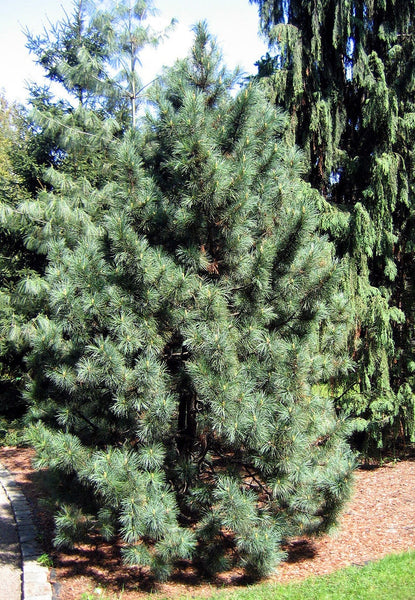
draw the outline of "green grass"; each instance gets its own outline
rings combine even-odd
[[[351,567],[340,570],[328,576],[309,578],[301,582],[288,584],[258,584],[232,593],[223,591],[212,596],[210,600],[341,600],[415,600],[415,551],[397,555],[391,555],[379,561],[371,563],[363,567]]]
[[[362,567],[351,567],[340,570],[328,576],[316,577],[311,577],[301,582],[288,584],[266,583],[252,585],[235,591],[223,590],[200,598],[193,592],[191,596],[181,597],[194,600],[415,600],[415,551],[405,553],[390,555],[380,561],[374,562]],[[100,589],[90,593],[84,593],[79,600],[122,600],[122,595],[106,595],[104,591]],[[162,600],[162,596],[156,593],[148,595],[155,600]]]

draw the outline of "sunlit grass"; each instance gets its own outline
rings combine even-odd
[[[270,583],[260,583],[236,590],[223,590],[210,595],[205,592],[199,597],[196,593],[178,598],[172,593],[167,600],[234,600],[415,600],[415,551],[391,555],[383,559],[361,567],[351,567],[340,570],[326,576],[316,577],[310,577],[300,582],[286,584]],[[80,600],[122,600],[123,594],[108,594],[102,589],[97,589],[93,592],[81,594]],[[153,592],[147,596],[155,600],[162,600],[163,596]],[[142,592],[139,599],[143,599]]]
[[[277,600],[415,600],[415,551],[397,555],[391,555],[379,561],[371,563],[363,567],[351,567],[340,570],[330,575],[322,577],[312,577],[300,582],[288,584],[259,584],[234,592],[223,591],[213,596],[211,600]]]

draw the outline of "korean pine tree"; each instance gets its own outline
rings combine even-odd
[[[44,258],[37,239],[29,234],[27,238],[25,211],[11,210],[23,198],[34,200],[30,205],[33,211],[39,205],[36,195],[40,190],[47,190],[57,184],[48,178],[56,176],[56,169],[68,175],[76,173],[78,179],[87,171],[89,182],[102,181],[103,155],[112,136],[130,125],[140,101],[140,83],[137,73],[138,54],[147,44],[156,45],[167,31],[157,34],[145,22],[152,9],[146,2],[123,1],[100,3],[87,0],[74,0],[72,12],[40,35],[34,35],[27,31],[27,46],[45,72],[46,81],[63,86],[63,98],[56,101],[48,86],[41,87],[35,84],[30,87],[30,108],[9,107],[4,99],[0,97],[0,133],[2,149],[0,160],[0,237],[2,244],[0,260],[3,275],[0,284],[0,411],[17,404],[21,410],[19,386],[21,381],[20,362],[23,341],[19,333],[20,313],[36,314],[38,310],[38,298],[29,306],[28,286],[34,288],[35,273],[43,273]],[[105,119],[106,141],[103,140],[103,119]],[[27,281],[23,277],[25,273],[31,275]],[[47,171],[53,165],[55,170]]]
[[[0,415],[6,415],[12,420],[24,413],[25,407],[21,400],[20,389],[24,367],[22,363],[23,350],[21,336],[15,334],[15,324],[20,322],[19,311],[36,315],[37,307],[29,307],[27,301],[22,302],[19,286],[19,281],[26,275],[42,271],[44,263],[43,257],[27,249],[24,242],[25,231],[21,226],[20,215],[14,211],[18,204],[29,197],[39,185],[40,170],[39,165],[45,155],[45,140],[39,135],[40,143],[34,143],[34,137],[27,120],[27,115],[23,108],[7,102],[6,98],[0,97],[0,271],[1,275],[0,282]]]
[[[77,491],[75,500],[61,506],[56,519],[56,544],[71,544],[96,531],[108,539],[121,535],[126,563],[148,567],[159,579],[167,578],[179,560],[190,559],[204,571],[213,572],[238,563],[256,577],[271,572],[284,555],[280,547],[291,535],[324,532],[333,524],[349,492],[354,459],[347,445],[348,422],[335,414],[330,401],[318,395],[318,384],[351,367],[344,344],[348,318],[347,301],[338,290],[342,274],[330,243],[317,233],[318,217],[313,189],[301,180],[302,155],[282,141],[285,120],[253,85],[231,94],[237,75],[228,73],[204,24],[197,25],[190,57],[164,73],[151,93],[152,108],[140,128],[128,127],[123,133],[92,112],[86,128],[71,135],[69,151],[75,160],[77,148],[102,161],[101,178],[83,168],[81,177],[55,169],[49,176],[54,189],[19,207],[27,219],[27,243],[46,254],[47,268],[39,286],[26,281],[26,291],[43,298],[44,310],[21,329],[30,347],[26,396],[29,405],[30,439],[37,451],[37,464],[61,472]]]

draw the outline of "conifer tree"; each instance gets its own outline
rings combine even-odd
[[[54,166],[60,173],[75,174],[78,178],[87,173],[89,181],[99,184],[106,175],[103,171],[109,141],[132,123],[131,100],[128,94],[129,81],[137,76],[135,70],[125,73],[121,83],[116,82],[120,71],[114,63],[114,57],[127,56],[136,61],[138,52],[147,44],[157,44],[162,34],[157,35],[145,22],[149,8],[145,2],[119,2],[102,6],[88,0],[75,0],[73,13],[36,37],[27,31],[28,47],[44,70],[46,79],[61,85],[64,91],[64,99],[56,101],[48,87],[31,86],[30,95],[31,111],[8,106],[5,100],[1,99],[0,114],[0,228],[1,252],[0,311],[1,403],[5,409],[17,403],[20,407],[18,388],[21,380],[21,353],[24,347],[15,327],[24,315],[35,314],[39,307],[36,302],[30,307],[27,301],[24,307],[21,300],[25,293],[24,275],[43,274],[44,256],[38,242],[26,237],[26,222],[23,212],[14,210],[18,202],[25,198],[36,208],[38,202],[35,198],[38,191],[54,187],[53,174],[50,180],[46,170]],[[126,30],[138,43],[126,44]],[[138,91],[134,99],[134,109],[140,100]],[[128,14],[127,25],[121,19]]]
[[[233,560],[255,576],[270,573],[284,556],[280,546],[292,535],[325,531],[334,523],[349,490],[353,459],[347,444],[348,422],[336,415],[329,400],[318,394],[318,384],[350,368],[344,342],[348,316],[346,298],[338,291],[342,274],[330,243],[317,233],[318,217],[314,192],[301,178],[302,154],[283,143],[284,116],[271,107],[254,84],[234,96],[230,93],[236,77],[222,66],[219,51],[204,24],[199,24],[190,57],[166,72],[152,91],[153,108],[141,130],[130,128],[122,136],[92,114],[85,138],[102,160],[102,179],[53,169],[49,174],[53,189],[18,207],[28,222],[27,244],[47,255],[46,276],[24,281],[26,296],[41,299],[44,309],[20,329],[30,347],[26,396],[30,407],[30,438],[37,451],[37,464],[63,473],[78,493],[61,507],[56,519],[56,544],[72,544],[96,531],[108,539],[120,534],[126,563],[149,567],[157,578],[167,578],[179,559],[191,559],[208,573],[226,568]],[[67,136],[72,152],[77,155],[72,135]]]
[[[104,3],[92,0],[75,0],[73,12],[50,30],[36,36],[27,31],[28,49],[37,56],[37,61],[45,70],[46,76],[50,81],[60,83],[72,99],[76,99],[78,106],[94,110],[107,117],[117,117],[118,121],[126,126],[135,125],[137,110],[143,98],[143,89],[151,82],[142,82],[139,75],[140,53],[147,45],[156,47],[174,25],[174,20],[162,32],[155,31],[148,23],[148,17],[155,14],[150,0],[111,0]]]
[[[0,307],[1,403],[6,410],[15,403],[22,409],[19,390],[23,366],[21,362],[24,347],[18,325],[25,316],[35,314],[40,309],[36,301],[31,305],[27,298],[22,302],[25,291],[23,281],[26,276],[32,279],[42,275],[45,263],[44,256],[38,249],[37,244],[31,245],[26,238],[26,221],[23,213],[16,209],[16,205],[24,199],[35,202],[38,191],[50,189],[52,185],[45,173],[52,166],[68,171],[75,170],[79,173],[87,167],[91,175],[92,153],[88,146],[89,158],[83,157],[78,145],[76,162],[71,155],[71,146],[68,142],[68,134],[80,120],[79,114],[84,107],[102,111],[101,98],[96,92],[95,80],[99,77],[100,71],[91,80],[92,68],[86,73],[80,68],[77,60],[83,46],[87,47],[90,55],[104,55],[104,39],[98,35],[96,27],[85,28],[86,2],[79,0],[73,15],[57,25],[52,31],[36,38],[27,33],[29,49],[36,54],[40,65],[44,67],[47,79],[61,83],[69,98],[71,94],[78,102],[78,111],[66,100],[54,101],[53,95],[48,88],[31,85],[30,97],[31,110],[16,106],[10,107],[2,100],[1,104],[2,170],[0,192],[0,218],[1,260]],[[66,132],[66,145],[62,140]],[[88,74],[91,81],[88,85]]]
[[[36,56],[36,62],[44,69],[46,78],[50,81],[62,85],[69,98],[75,98],[79,105],[91,108],[96,108],[100,107],[105,110],[105,104],[99,92],[105,83],[107,75],[105,68],[105,62],[108,58],[108,49],[107,32],[102,22],[96,22],[92,17],[95,5],[88,0],[74,0],[72,14],[67,15],[49,30],[45,29],[43,34],[35,35],[26,30],[27,48]]]
[[[9,205],[15,201],[18,188],[18,178],[14,170],[10,154],[17,137],[13,125],[16,118],[16,108],[8,104],[5,98],[0,97],[0,202]],[[20,248],[16,246],[15,239],[9,230],[0,227],[0,243],[1,247],[0,260],[1,285],[0,290],[0,332],[3,334],[3,329],[8,322],[11,315],[9,286],[14,273],[18,268],[20,256]],[[10,393],[15,377],[20,375],[15,358],[11,353],[9,344],[5,336],[0,335],[0,415],[9,411],[11,403]],[[4,360],[7,355],[9,360]]]
[[[170,25],[160,32],[153,30],[146,22],[149,16],[153,16],[157,13],[149,0],[111,0],[109,7],[104,11],[97,12],[97,16],[106,23],[109,49],[109,64],[115,71],[115,75],[111,80],[110,87],[127,102],[129,109],[129,121],[132,126],[136,126],[138,109],[143,97],[143,90],[152,82],[142,82],[138,71],[141,65],[140,56],[141,51],[147,46],[157,47],[175,24],[175,19],[171,21]]]
[[[380,446],[399,436],[415,437],[413,336],[414,332],[413,305],[413,272],[414,124],[414,32],[415,2],[406,0],[362,1],[325,0],[321,2],[308,2],[304,0],[250,0],[259,6],[261,27],[268,37],[273,53],[260,62],[260,74],[269,75],[267,86],[276,103],[289,111],[292,136],[307,154],[310,181],[322,194],[323,227],[335,240],[338,255],[349,260],[349,276],[345,283],[355,300],[356,320],[350,343],[357,367],[353,375],[341,383],[333,393],[341,396],[336,401],[367,419],[369,438]]]
[[[26,312],[29,303],[22,303],[18,287],[19,280],[27,274],[41,271],[44,261],[38,254],[30,252],[24,245],[24,229],[20,228],[21,222],[19,214],[14,212],[17,204],[28,198],[34,190],[40,166],[32,158],[42,159],[44,148],[42,144],[32,144],[33,140],[32,131],[28,130],[26,116],[23,110],[16,105],[8,103],[5,98],[0,97],[0,271],[1,275],[0,282],[0,414],[7,414],[11,419],[18,416],[25,410],[19,392],[24,368],[22,361],[22,340],[13,335],[13,325],[20,309]]]

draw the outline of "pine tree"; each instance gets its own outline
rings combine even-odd
[[[53,27],[51,31],[46,30],[42,35],[34,36],[27,30],[28,48],[37,58],[37,62],[45,69],[46,77],[51,81],[61,84],[71,99],[76,99],[78,106],[94,110],[107,117],[117,117],[118,121],[126,126],[131,124],[135,126],[137,110],[143,98],[143,90],[150,82],[142,82],[139,75],[140,53],[148,44],[156,48],[174,25],[174,20],[162,32],[155,31],[148,23],[148,17],[156,13],[149,0],[111,0],[104,3],[92,0],[75,0],[73,13]]]
[[[262,30],[267,34],[273,53],[259,63],[261,75],[269,75],[267,86],[276,103],[289,111],[291,132],[296,141],[306,152],[309,165],[309,180],[322,194],[322,226],[336,242],[337,254],[349,261],[349,277],[345,283],[354,298],[356,321],[350,344],[357,366],[353,376],[339,383],[333,395],[341,394],[337,401],[367,419],[369,438],[381,446],[398,436],[414,438],[415,431],[413,339],[414,331],[413,306],[413,276],[414,118],[414,29],[415,5],[413,1],[387,0],[379,2],[328,0],[312,3],[301,0],[250,0],[258,5]]]
[[[75,499],[62,505],[56,519],[56,544],[73,544],[96,531],[108,539],[120,534],[126,563],[149,567],[157,578],[167,578],[179,560],[191,558],[207,572],[222,570],[234,561],[256,576],[271,572],[283,557],[282,544],[292,535],[326,531],[334,522],[349,491],[354,459],[346,442],[350,424],[335,414],[329,400],[318,394],[319,383],[351,368],[344,342],[348,316],[347,299],[338,291],[342,273],[329,242],[317,233],[318,217],[315,193],[301,178],[303,155],[283,142],[284,116],[269,105],[260,90],[252,84],[234,96],[230,93],[236,77],[222,66],[219,51],[204,24],[199,24],[190,57],[166,72],[152,91],[153,108],[141,130],[130,128],[123,135],[92,114],[85,138],[102,160],[102,178],[53,169],[49,174],[53,189],[18,207],[27,220],[29,246],[47,255],[46,276],[24,281],[26,298],[41,298],[44,309],[20,329],[29,346],[26,398],[30,406],[30,439],[37,451],[37,464],[63,473]],[[66,136],[75,159],[79,132]]]
[[[115,133],[119,133],[131,124],[131,101],[127,90],[130,79],[138,78],[134,69],[124,74],[121,84],[114,82],[119,74],[113,63],[114,56],[130,56],[137,60],[137,52],[149,43],[156,45],[162,37],[146,25],[147,8],[145,3],[118,2],[103,9],[88,0],[76,0],[73,12],[41,35],[35,36],[27,32],[27,45],[45,71],[47,81],[60,84],[64,91],[64,99],[56,101],[48,87],[33,85],[30,90],[31,110],[8,106],[5,100],[1,99],[0,124],[1,151],[0,160],[0,230],[1,252],[0,313],[1,403],[5,411],[17,404],[21,410],[19,388],[22,377],[22,352],[24,348],[19,332],[19,324],[22,318],[39,310],[39,304],[22,303],[22,294],[27,296],[24,277],[42,276],[44,266],[44,248],[37,238],[26,231],[25,211],[15,211],[16,204],[25,198],[34,211],[38,208],[37,192],[55,187],[52,166],[61,173],[74,174],[79,178],[88,173],[88,179],[98,185],[106,175],[103,171],[104,158],[108,156],[108,146]],[[130,37],[135,35],[140,44],[126,47],[125,33],[127,26],[121,20],[127,13]],[[134,109],[140,100],[138,92],[134,99]]]
[[[45,29],[42,35],[35,35],[26,29],[27,45],[28,50],[35,55],[37,63],[44,69],[46,78],[50,81],[62,85],[69,98],[75,98],[80,105],[91,108],[101,107],[105,111],[105,103],[98,91],[105,83],[107,75],[105,68],[105,62],[108,58],[108,47],[106,31],[101,23],[96,23],[92,18],[93,4],[88,0],[74,0],[73,5],[73,11],[71,15],[67,15],[49,30]]]
[[[4,169],[1,175],[0,206],[1,271],[3,276],[0,285],[0,310],[1,402],[5,411],[17,404],[19,413],[24,409],[20,397],[20,385],[24,369],[22,358],[25,346],[19,333],[22,320],[40,311],[41,300],[32,298],[33,302],[29,302],[24,283],[26,278],[33,281],[43,275],[45,263],[44,254],[37,243],[30,243],[24,211],[16,210],[16,205],[24,200],[36,207],[38,191],[51,189],[53,184],[45,173],[52,167],[80,173],[87,167],[91,174],[93,155],[88,145],[88,156],[83,157],[78,144],[76,162],[71,154],[71,146],[68,140],[68,134],[78,123],[78,131],[83,125],[81,115],[93,108],[103,114],[101,98],[96,92],[95,82],[102,70],[88,84],[88,75],[91,80],[92,68],[86,74],[79,66],[78,56],[82,57],[82,48],[87,47],[89,55],[104,56],[104,39],[95,27],[84,28],[86,15],[85,1],[78,0],[72,19],[68,17],[50,32],[36,38],[27,33],[29,49],[36,54],[50,81],[61,83],[70,98],[71,93],[78,103],[77,111],[67,99],[55,102],[52,94],[47,87],[32,86],[30,92],[30,109],[14,106],[9,108],[4,100],[1,106],[2,151]],[[99,62],[97,57],[94,66]]]
[[[175,19],[171,21],[170,25],[160,32],[153,30],[146,22],[150,16],[154,16],[156,12],[149,0],[125,0],[121,2],[117,0],[112,0],[106,11],[97,12],[97,16],[106,23],[109,49],[109,64],[115,71],[115,75],[111,80],[111,88],[127,102],[129,109],[129,121],[132,126],[136,126],[138,109],[143,99],[143,91],[152,82],[142,82],[139,73],[139,67],[141,66],[140,53],[148,45],[157,47],[175,25]]]
[[[41,271],[44,263],[43,258],[25,248],[24,239],[25,232],[21,225],[20,215],[14,211],[18,204],[29,197],[38,184],[36,180],[39,173],[38,165],[32,158],[42,159],[44,144],[34,144],[32,132],[26,128],[27,122],[25,112],[15,104],[10,104],[0,96],[0,270],[1,274],[0,285],[0,414],[5,414],[12,418],[19,416],[25,410],[19,392],[21,385],[24,368],[22,361],[23,353],[22,340],[15,333],[15,324],[22,321],[18,315],[20,309],[27,313],[29,303],[22,303],[18,282],[26,275]]]

